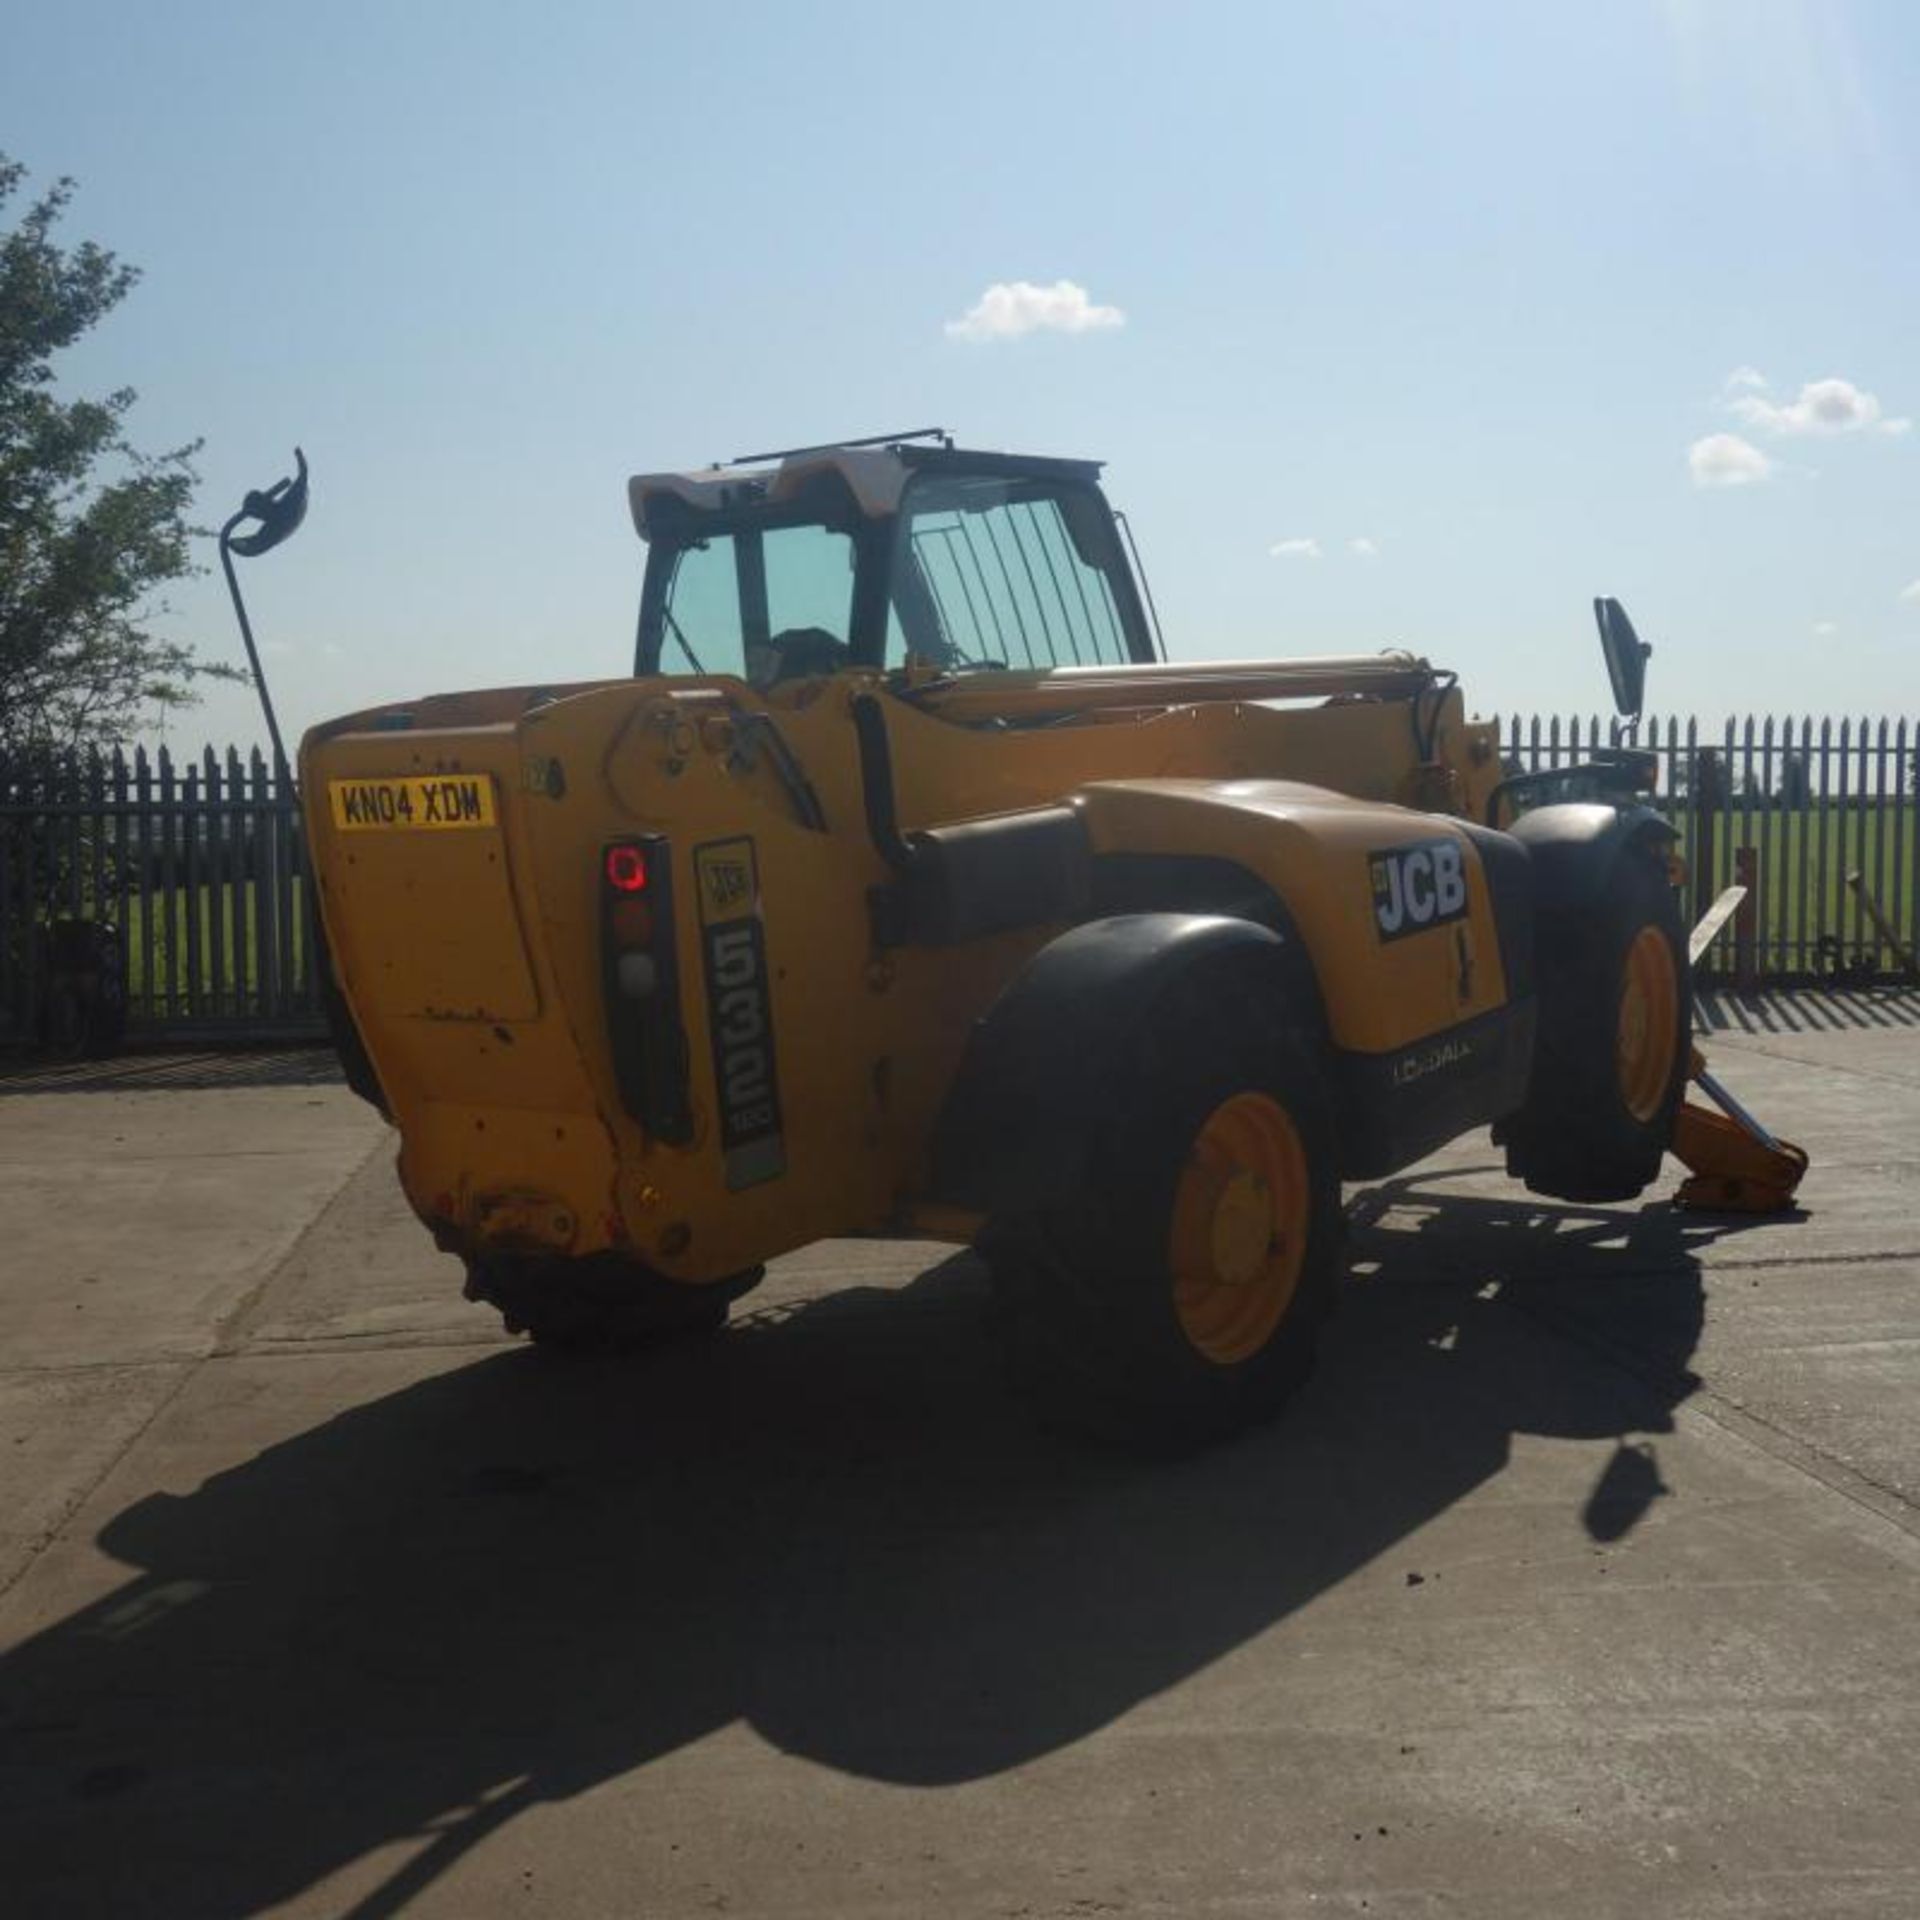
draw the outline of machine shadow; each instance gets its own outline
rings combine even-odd
[[[739,1720],[777,1747],[871,1779],[928,1786],[982,1778],[1079,1739],[1285,1618],[1503,1470],[1516,1432],[1629,1436],[1664,1431],[1688,1390],[1702,1295],[1689,1235],[1664,1208],[1603,1212],[1439,1197],[1430,1181],[1363,1193],[1355,1206],[1354,1269],[1313,1386],[1277,1429],[1179,1463],[1144,1463],[1047,1436],[1006,1400],[985,1334],[983,1277],[957,1256],[900,1290],[861,1289],[747,1317],[713,1345],[620,1363],[561,1365],[517,1348],[436,1373],[286,1439],[183,1496],[150,1495],[110,1520],[98,1544],[136,1572],[112,1596],[50,1626],[0,1663],[0,1839],[19,1911],[240,1915],[288,1898],[379,1846],[410,1843],[412,1860],[356,1913],[389,1913],[524,1805],[574,1796]],[[1645,1479],[1615,1462],[1587,1517],[1598,1538],[1624,1532]],[[226,1392],[272,1393],[271,1362],[232,1367]]]

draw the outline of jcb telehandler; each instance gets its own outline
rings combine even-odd
[[[1623,749],[1560,773],[1505,776],[1491,726],[1469,723],[1453,676],[1410,654],[1188,664],[1166,659],[1093,462],[960,450],[944,435],[904,435],[634,478],[630,510],[648,550],[631,678],[429,696],[332,720],[306,734],[300,767],[337,1040],[354,1084],[392,1118],[410,1203],[510,1327],[552,1344],[623,1343],[718,1324],[771,1257],[828,1235],[920,1234],[979,1246],[1021,1374],[1062,1405],[1184,1441],[1272,1414],[1307,1371],[1341,1262],[1341,1182],[1389,1175],[1470,1129],[1490,1125],[1529,1188],[1582,1202],[1629,1199],[1654,1180],[1673,1135],[1692,1048],[1688,959],[1671,829],[1645,802],[1653,761]],[[1622,709],[1637,713],[1645,652],[1614,602],[1601,603],[1602,634]]]

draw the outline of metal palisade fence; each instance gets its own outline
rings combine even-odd
[[[257,750],[243,759],[235,749],[178,761],[164,747],[155,753],[76,754],[0,763],[0,1039],[82,1050],[74,1004],[117,994],[121,1004],[104,1037],[289,1037],[322,1031],[307,918],[305,850],[294,795]]]
[[[1632,744],[1655,755],[1660,769],[1656,803],[1679,831],[1689,918],[1697,918],[1725,886],[1738,882],[1750,890],[1731,937],[1718,942],[1701,969],[1720,982],[1743,985],[1912,981],[1920,926],[1920,835],[1916,835],[1916,776],[1920,769],[1920,721],[1903,717],[1741,718],[1711,729],[1692,719],[1648,718],[1631,737],[1612,718],[1515,716],[1499,723],[1504,758],[1512,771],[1571,766],[1597,746]]]
[[[144,1038],[289,1037],[321,1033],[304,845],[295,797],[258,750],[175,759],[166,750],[0,761],[0,1041],[78,1048]],[[1920,933],[1920,832],[1915,831],[1920,720],[1849,718],[1744,719],[1708,729],[1693,719],[1648,719],[1633,738],[1659,761],[1657,804],[1675,824],[1687,868],[1686,909],[1695,918],[1728,883],[1749,887],[1749,903],[1706,963],[1711,976],[1730,984],[1912,980]],[[1562,767],[1626,738],[1618,721],[1594,716],[1518,716],[1498,723],[1503,757],[1510,772]],[[117,995],[117,1015],[89,1026],[84,1011]]]

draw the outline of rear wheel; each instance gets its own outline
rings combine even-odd
[[[1525,1107],[1501,1126],[1509,1170],[1535,1191],[1579,1202],[1634,1198],[1657,1178],[1687,1074],[1692,1044],[1690,987],[1680,906],[1662,861],[1645,849],[1629,848],[1620,855],[1605,885],[1592,900],[1542,919],[1538,952],[1539,1026],[1534,1068]]]
[[[1242,968],[1206,970],[1172,989],[1114,1079],[1105,1122],[1089,1145],[1084,1179],[1024,1221],[1002,1224],[984,1243],[1017,1380],[1067,1423],[1175,1448],[1222,1438],[1276,1414],[1308,1374],[1337,1279],[1341,1218],[1327,1095],[1315,1057],[1303,1039],[1284,1030],[1269,976]]]
[[[668,1280],[628,1260],[606,1255],[578,1259],[498,1253],[469,1261],[466,1296],[498,1307],[508,1333],[523,1333],[541,1346],[569,1352],[625,1351],[718,1332],[726,1324],[731,1302],[760,1282],[764,1269],[757,1268],[724,1281],[697,1285]]]

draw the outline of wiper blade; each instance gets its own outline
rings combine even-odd
[[[663,621],[679,644],[696,674],[707,677],[707,670],[701,662],[670,609],[662,607]]]

